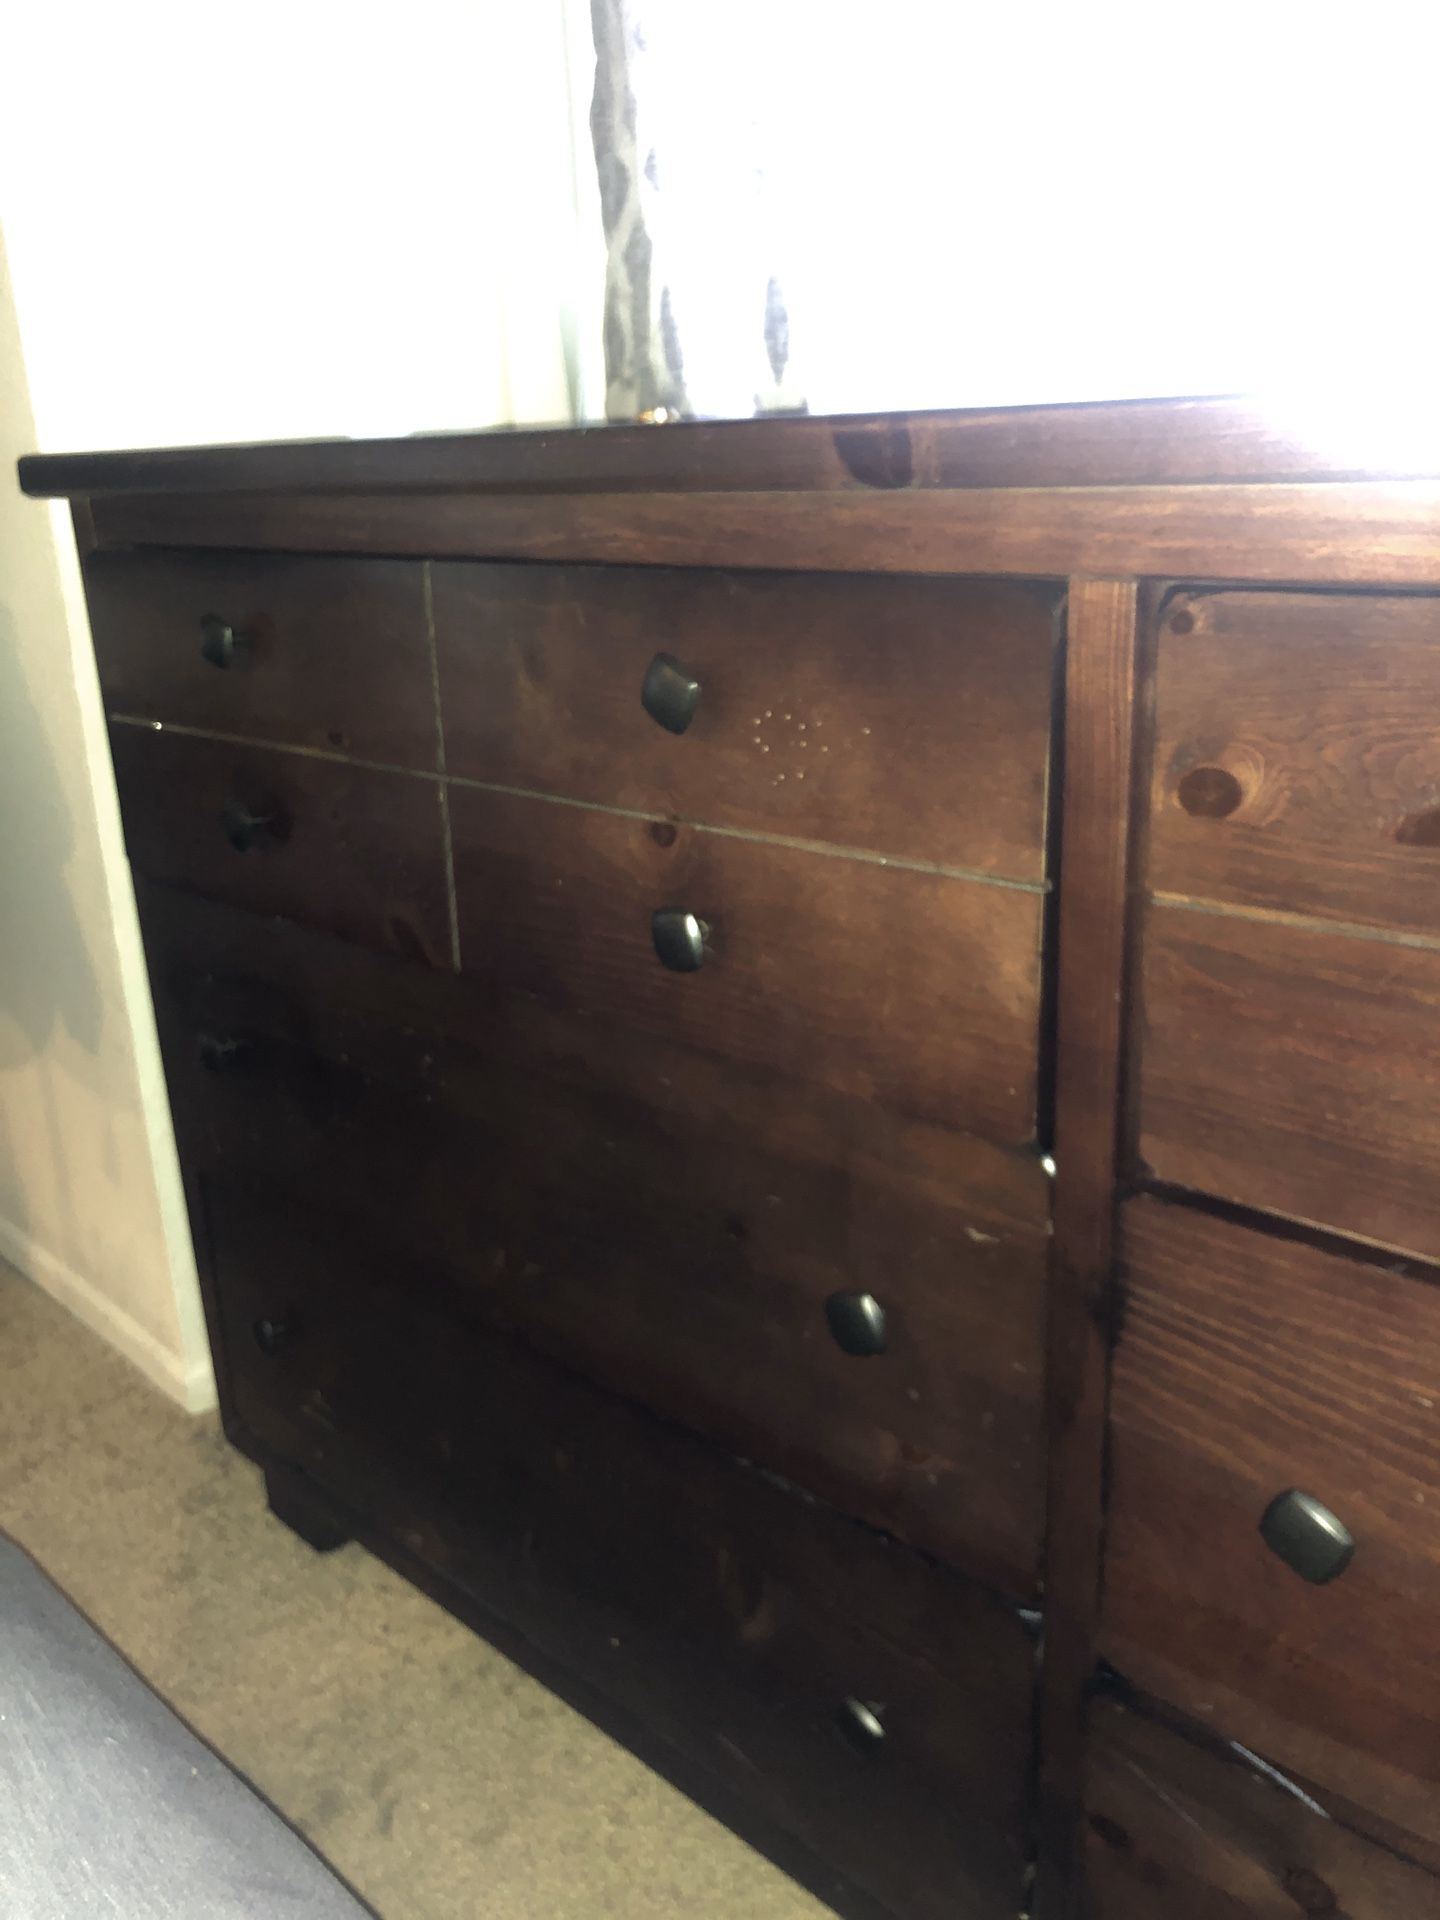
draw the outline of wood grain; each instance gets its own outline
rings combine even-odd
[[[1110,1279],[1125,962],[1136,668],[1137,588],[1132,581],[1078,581],[1071,584],[1067,615],[1061,894],[1057,962],[1054,1234],[1047,1338],[1048,1532],[1045,1556],[1046,1626],[1040,1709],[1038,1913],[1046,1920],[1074,1912],[1079,1887],[1079,1820],[1086,1698],[1093,1668],[1100,1571],[1103,1457],[1108,1360],[1106,1304]]]
[[[1035,576],[1147,576],[1265,582],[1417,585],[1440,584],[1440,483],[1426,480],[1285,485],[1039,487],[818,494],[783,492],[488,495],[203,494],[118,495],[93,502],[97,535],[104,544],[268,548],[283,550],[817,571]]]
[[[140,898],[170,1090],[187,1167],[284,1194],[297,1219],[345,1222],[402,1266],[421,1267],[467,1319],[512,1330],[523,1341],[1023,1600],[1034,1597],[1043,1511],[1043,1335],[1049,1186],[1037,1159],[768,1076],[488,994],[460,981],[142,883]],[[872,1290],[887,1312],[886,1354],[861,1360],[843,1355],[826,1329],[825,1299],[840,1290]],[[246,1057],[227,1075],[206,1070],[197,1046],[204,1034],[239,1042]]]
[[[1138,1171],[1160,1181],[1328,1226],[1394,1247],[1440,1258],[1440,1197],[1433,1174],[1440,1145],[1440,949],[1348,935],[1320,925],[1153,905],[1146,916],[1139,1009]]]
[[[86,569],[86,588],[102,691],[108,711],[259,740],[318,748],[431,772],[437,771],[437,730],[421,565],[410,563],[252,555],[95,554]],[[219,670],[200,653],[201,620],[216,614],[245,637],[234,667]]]
[[[1440,1914],[1440,1882],[1419,1866],[1375,1846],[1223,1745],[1198,1742],[1111,1700],[1096,1705],[1087,1775],[1088,1853],[1087,1920],[1220,1920],[1297,1920],[1297,1916],[1332,1916],[1334,1920],[1389,1920]]]
[[[1020,1893],[1026,1725],[1033,1653],[1021,1624],[1000,1602],[557,1370],[495,1333],[479,1338],[427,1304],[406,1275],[370,1261],[363,1245],[316,1237],[261,1195],[209,1186],[205,1202],[221,1283],[232,1396],[254,1440],[303,1468],[341,1504],[361,1505],[389,1538],[609,1695],[906,1920],[1014,1912]],[[835,1715],[848,1697],[875,1702],[886,1734],[878,1750],[858,1754],[839,1736]],[[250,1325],[260,1315],[289,1319],[296,1336],[273,1357],[259,1352]]]
[[[150,728],[114,725],[110,741],[130,862],[138,874],[264,914],[295,920],[352,940],[446,968],[451,962],[450,913],[438,785],[431,781],[296,754],[228,744]],[[226,840],[221,812],[232,799],[281,823],[285,837],[279,843],[238,853]]]
[[[1102,1651],[1128,1678],[1265,1756],[1433,1844],[1440,1838],[1440,1710],[1433,1685],[1434,1625],[1440,1602],[1440,1285],[1143,1197],[1123,1209],[1125,1310],[1112,1387],[1112,1477]],[[1273,1496],[1292,1487],[1311,1493],[1339,1515],[1357,1540],[1353,1564],[1331,1585],[1308,1585],[1264,1545],[1258,1523]]]
[[[701,422],[652,427],[595,426],[348,441],[31,456],[19,462],[22,487],[33,495],[176,490],[321,491],[431,489],[497,490],[847,490],[1361,478],[1381,474],[1440,475],[1440,447],[1422,426],[1399,436],[1384,410],[1289,406],[1241,396],[844,417],[769,418],[764,422]]]
[[[168,601],[188,581],[383,577],[413,584],[429,561],[458,609],[443,688],[467,777],[447,788],[400,642],[365,641],[348,684],[320,594],[277,679],[183,709],[223,739],[117,729],[116,755],[229,1431],[337,1532],[350,1527],[467,1615],[508,1627],[827,1868],[830,1894],[878,1902],[897,1920],[997,1920],[1019,1906],[1024,1852],[1039,1843],[1036,1920],[1076,1920],[1087,1723],[1097,1649],[1141,1684],[1294,1774],[1334,1812],[1318,1849],[1226,1761],[1099,1718],[1088,1843],[1104,1914],[1378,1916],[1440,1909],[1353,1832],[1440,1862],[1440,1732],[1430,1686],[1437,1595],[1435,1310],[1440,1219],[1424,1188],[1435,1149],[1440,763],[1433,748],[1440,469],[1422,434],[1383,458],[1230,401],[1112,408],[128,455],[26,463],[27,486],[72,492],[97,581],[144,580],[120,646],[141,715],[170,713]],[[834,696],[862,731],[840,782],[755,785],[738,719],[796,717]],[[1356,1561],[1331,1588],[1308,1588],[1259,1541],[1258,1514],[1292,1484],[1331,1502],[1357,1533]],[[1043,1145],[1056,1156],[1047,1328],[1043,1694],[1015,1614],[953,1570],[1035,1598]],[[684,741],[642,727],[636,669],[659,648],[701,650],[708,700]],[[1112,1284],[1117,1172],[1370,1240],[1352,1259],[1313,1225],[1253,1226],[1150,1198],[1129,1208],[1124,1289]],[[1046,810],[1039,612],[1069,579],[1061,822]],[[883,1300],[892,1346],[875,1361],[842,1357],[821,1327],[825,1297],[849,1283]],[[650,912],[676,904],[710,920],[712,949],[698,975],[665,975],[649,949]],[[232,854],[216,816],[229,797],[280,809],[290,831],[266,854]],[[1136,645],[1160,650],[1153,802],[1133,813],[1134,737],[1150,687]],[[885,1706],[879,1768],[835,1744],[835,1706],[849,1695]],[[1117,1331],[1110,1560],[1100,1604],[1109,1346]],[[234,1076],[200,1070],[199,1032],[248,1048]],[[258,1315],[290,1323],[291,1344],[262,1355]],[[1140,874],[1162,902],[1132,917],[1126,881]],[[234,744],[274,723],[300,752]],[[460,914],[447,883],[449,801],[455,815]],[[1126,1008],[1136,918],[1144,1005]],[[761,670],[787,697],[745,706]],[[949,618],[984,606],[983,645]],[[1168,1784],[1158,1814],[1134,1768]]]
[[[1166,603],[1158,654],[1149,881],[1160,892],[1440,935],[1440,599],[1342,594],[1187,592]]]
[[[757,829],[1034,882],[1042,880],[1057,591],[1051,584],[548,566],[439,565],[434,570],[434,614],[450,771],[485,781],[724,825]],[[676,655],[703,686],[698,712],[684,736],[667,733],[640,706],[640,684],[654,654]]]
[[[630,1031],[888,1107],[897,1114],[980,1131],[1004,1143],[1028,1143],[1035,1130],[1042,899],[1031,893],[455,785],[450,802],[463,971],[490,989],[530,997],[581,1020],[615,1021]],[[710,927],[710,953],[697,973],[668,973],[652,949],[651,914],[669,906],[691,911]]]

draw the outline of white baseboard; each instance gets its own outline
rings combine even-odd
[[[0,1215],[0,1256],[71,1312],[79,1320],[136,1366],[158,1389],[190,1413],[206,1412],[216,1404],[215,1382],[208,1355],[188,1365],[181,1356],[167,1348],[127,1312],[16,1225]]]

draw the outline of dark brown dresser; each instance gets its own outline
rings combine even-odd
[[[1440,1915],[1440,951],[1440,462],[1378,471],[1241,402],[1213,401],[36,458],[21,465],[27,491],[71,498],[228,1434],[264,1468],[273,1510],[319,1548],[357,1537],[521,1658],[850,1915],[879,1920],[1416,1920]]]

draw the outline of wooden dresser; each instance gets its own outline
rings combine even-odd
[[[898,1920],[1417,1920],[1440,1914],[1440,1070],[1440,453],[1388,474],[1242,403],[1213,401],[38,458],[21,464],[27,491],[71,498],[228,1432],[264,1468],[273,1509],[319,1548],[356,1536],[524,1660],[851,1915]]]

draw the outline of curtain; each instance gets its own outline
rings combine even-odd
[[[1362,19],[1301,0],[1210,0],[1198,12],[1118,0],[1017,0],[590,0],[596,64],[592,127],[606,238],[605,351],[609,415],[733,415],[806,406],[819,413],[1253,390],[1325,399],[1433,391],[1433,105],[1440,23],[1411,0],[1370,0]]]
[[[716,11],[696,0],[591,0],[596,66],[591,123],[606,249],[604,328],[607,417],[615,421],[804,410],[804,399],[791,378],[788,308],[782,279],[774,134],[779,125],[764,85],[756,86],[756,41],[743,0]]]

